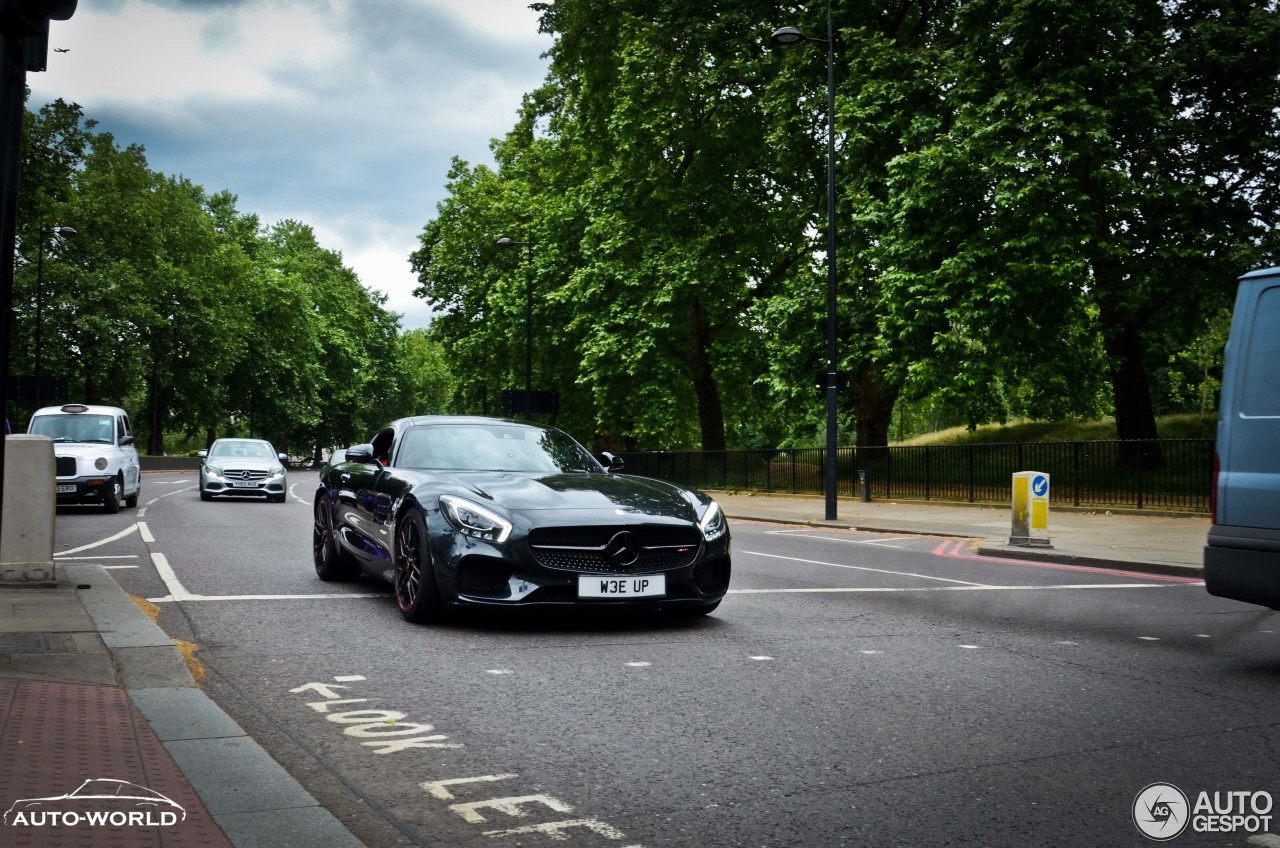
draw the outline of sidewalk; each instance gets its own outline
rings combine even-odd
[[[355,848],[362,844],[195,685],[177,646],[98,565],[59,565],[57,587],[0,587],[0,817],[0,844],[49,848],[60,846],[209,846],[213,848]],[[819,497],[713,493],[731,519],[977,539],[979,553],[1198,577],[1209,520],[1203,516],[1179,517],[1055,511],[1050,516],[1051,549],[1007,546],[1011,523],[1010,509],[950,504],[838,501],[838,521],[825,522],[825,502]],[[69,794],[87,781],[96,782],[84,792],[125,781],[161,794],[181,808],[185,818],[170,825],[132,822],[118,815],[119,824],[52,823],[38,816],[59,808],[78,813],[120,810],[118,799],[71,806],[68,801],[27,808],[16,801]]]
[[[177,646],[99,565],[58,565],[58,586],[0,586],[0,818],[0,845],[58,848],[197,846],[216,848],[359,848],[360,842],[197,687]],[[87,801],[64,800],[26,806],[18,801],[67,795],[90,781],[78,794],[162,795],[177,805],[128,803],[119,798]],[[106,823],[88,823],[85,813],[110,814]],[[171,810],[168,823],[157,810]]]
[[[813,496],[773,495],[710,491],[731,519],[751,520],[848,528],[876,532],[947,536],[977,539],[979,554],[1008,558],[1023,558],[1152,573],[1199,576],[1210,520],[1205,514],[1145,514],[1051,510],[1049,521],[1050,548],[1032,548],[1007,545],[1012,526],[1011,508],[959,503],[837,500],[837,521],[825,521],[825,499]]]

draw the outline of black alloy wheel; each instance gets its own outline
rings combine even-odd
[[[325,496],[318,499],[314,512],[313,535],[313,562],[317,576],[323,581],[349,581],[358,578],[360,571],[359,567],[346,552],[342,551],[333,528],[329,498]]]
[[[444,606],[441,600],[430,563],[430,553],[424,544],[426,537],[420,514],[410,509],[397,524],[395,562],[395,595],[401,614],[408,622],[419,623],[440,619],[444,613]]]

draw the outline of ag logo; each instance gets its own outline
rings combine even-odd
[[[1190,816],[1190,809],[1186,795],[1174,785],[1166,783],[1153,783],[1141,790],[1133,802],[1132,818],[1139,831],[1145,836],[1156,841],[1169,841],[1180,835],[1186,829]]]

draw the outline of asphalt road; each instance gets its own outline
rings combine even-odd
[[[1173,783],[1194,807],[1200,793],[1263,792],[1280,797],[1280,748],[1275,703],[1280,674],[1280,616],[1206,595],[1202,587],[1169,578],[975,557],[958,541],[735,522],[732,592],[714,615],[699,621],[668,621],[660,616],[470,615],[443,626],[413,626],[401,620],[387,586],[371,580],[336,586],[315,579],[310,559],[312,473],[291,473],[289,502],[199,501],[193,474],[146,475],[140,507],[109,516],[89,507],[58,510],[58,559],[104,563],[128,592],[157,601],[168,634],[198,644],[206,691],[369,846],[724,846],[1063,846],[1148,844],[1133,822],[1135,797],[1151,783]],[[1243,833],[1197,833],[1189,827],[1173,845],[1280,845]]]

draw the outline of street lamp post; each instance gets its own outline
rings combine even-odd
[[[532,396],[532,328],[533,324],[532,313],[532,241],[518,241],[503,236],[497,242],[497,246],[505,248],[524,246],[526,250],[526,373],[525,408],[526,420],[531,420]]]
[[[811,38],[800,29],[786,26],[771,33],[771,40],[778,45],[789,45],[807,41],[825,45],[827,52],[827,96],[828,133],[827,143],[828,175],[828,203],[827,263],[828,268],[827,305],[826,436],[825,499],[825,519],[833,522],[837,517],[837,386],[838,380],[836,338],[836,219],[834,59],[835,45],[831,6],[828,0],[827,9],[827,39]]]
[[[42,326],[43,310],[42,293],[44,242],[46,235],[51,235],[65,237],[74,237],[78,232],[72,227],[59,227],[49,228],[41,227],[39,233],[38,246],[35,339],[34,356],[34,379],[35,383],[34,392],[35,408],[40,409],[42,390]]]

